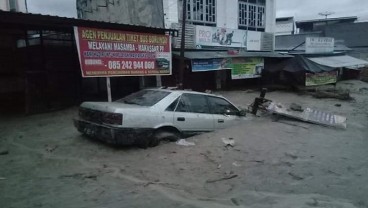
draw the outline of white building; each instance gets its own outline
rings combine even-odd
[[[27,7],[26,0],[1,0],[0,3],[0,10],[9,11],[18,12],[22,12],[27,13]]]
[[[295,17],[279,17],[281,18],[277,18],[276,21],[275,35],[291,35],[295,33],[294,18]]]
[[[191,44],[190,41],[194,39],[200,39],[198,31],[200,27],[203,31],[206,26],[208,31],[212,29],[208,28],[209,27],[217,28],[213,31],[219,31],[226,30],[225,37],[230,31],[232,39],[239,39],[240,36],[247,36],[249,45],[255,43],[251,41],[257,41],[259,45],[254,50],[261,50],[262,40],[264,38],[269,39],[262,41],[268,44],[267,51],[269,48],[273,49],[273,35],[275,31],[275,24],[276,13],[275,0],[187,0],[187,17],[186,21],[190,29],[196,30],[194,37],[186,38],[189,42],[186,47],[190,47],[194,44],[198,47],[198,43]],[[165,27],[170,28],[180,29],[180,25],[182,17],[182,10],[183,0],[163,0]],[[240,35],[245,31],[250,31],[245,35]],[[256,40],[252,37],[256,37]],[[242,40],[237,40],[238,42]]]
[[[274,32],[276,14],[275,1],[273,0],[187,0],[187,23],[197,25],[201,25],[219,27],[225,27],[231,29],[242,29],[254,31]],[[163,0],[165,17],[165,26],[169,28],[172,23],[178,23],[181,18],[182,0]]]

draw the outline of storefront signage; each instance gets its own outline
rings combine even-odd
[[[111,30],[79,27],[75,27],[75,37],[77,44],[79,59],[83,77],[101,77],[124,76],[139,76],[162,75],[171,75],[171,41],[169,35],[162,35],[130,32]]]
[[[230,66],[232,69],[232,79],[240,79],[257,78],[261,77],[261,74],[264,67],[264,59],[262,58],[233,58]]]
[[[306,40],[306,44],[305,42],[306,47],[305,52],[308,53],[330,53],[334,52],[334,38],[324,37],[307,37]]]
[[[202,48],[203,46],[222,47],[231,47],[246,48],[247,35],[247,31],[243,30],[237,30],[225,28],[212,27],[202,26],[196,26],[196,47],[198,48]]]
[[[192,60],[192,71],[194,72],[213,71],[226,69],[230,69],[229,66],[231,62],[231,58],[219,58],[217,59],[196,59]]]
[[[192,71],[195,72],[213,71],[227,69],[231,69],[232,79],[240,79],[257,78],[261,77],[261,73],[264,67],[264,58],[218,58],[216,59],[196,59],[192,60]]]
[[[330,72],[326,72],[313,74],[311,73],[306,73],[305,85],[308,86],[315,86],[319,85],[332,84],[337,82],[337,71],[334,71]]]
[[[248,51],[260,51],[261,49],[261,32],[252,31],[248,31],[247,48]]]

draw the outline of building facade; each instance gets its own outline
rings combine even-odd
[[[283,17],[279,18],[276,18],[276,22],[275,33],[276,37],[278,35],[291,35],[295,33],[294,18],[295,17]]]
[[[77,11],[78,13],[78,18],[83,19],[101,21],[117,23],[124,24],[129,24],[152,27],[163,27],[163,21],[164,17],[162,0],[92,0],[76,0]]]
[[[276,17],[275,0],[187,0],[187,23],[189,24],[207,26],[220,27],[232,29],[236,29],[266,32],[273,32],[275,27],[275,19]],[[163,0],[165,16],[165,26],[170,27],[173,23],[177,23],[181,22],[181,17],[183,0]]]
[[[274,0],[186,0],[186,22],[187,26],[186,37],[186,49],[229,48],[236,48],[249,51],[273,51],[274,45],[275,17],[276,10]],[[183,4],[183,0],[163,0],[165,20],[165,27],[181,30]],[[173,40],[173,47],[176,48],[180,47],[181,38],[179,34],[179,37]]]
[[[4,0],[0,1],[0,10],[6,11],[19,12],[27,13],[27,7],[26,0]]]

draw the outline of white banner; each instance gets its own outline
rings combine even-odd
[[[226,47],[231,47],[246,48],[247,38],[247,31],[243,30],[237,30],[225,28],[210,27],[204,26],[196,26],[196,46],[197,48],[201,48],[203,46],[212,46],[212,47],[216,46],[217,47],[221,46]]]
[[[306,53],[330,53],[334,52],[334,38],[324,37],[308,37],[307,36],[305,46],[306,44]]]
[[[247,50],[250,51],[260,51],[261,49],[261,43],[262,33],[260,32],[252,31],[248,31],[247,42]]]

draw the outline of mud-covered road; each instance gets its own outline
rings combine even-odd
[[[368,93],[364,88],[368,89],[368,83],[356,82],[341,83],[341,87],[350,88],[355,101],[340,101],[333,99],[316,99],[308,95],[301,95],[285,92],[269,92],[267,98],[286,104],[293,102],[342,115],[348,117],[348,126],[345,130],[292,121],[292,125],[276,121],[267,116],[251,118],[247,121],[231,128],[216,132],[201,135],[187,139],[196,146],[181,146],[174,143],[164,143],[155,148],[143,149],[132,147],[116,148],[92,141],[80,135],[72,125],[72,119],[77,113],[77,107],[57,112],[23,117],[0,117],[0,150],[6,150],[0,157],[0,208],[46,207],[65,208],[74,207],[85,208],[158,207],[203,207],[216,208],[239,207],[282,207],[368,207]],[[258,93],[248,93],[244,91],[219,92],[239,105],[245,106],[251,102]],[[226,147],[220,138],[231,138],[235,140],[235,147]],[[341,103],[341,107],[334,106]]]

